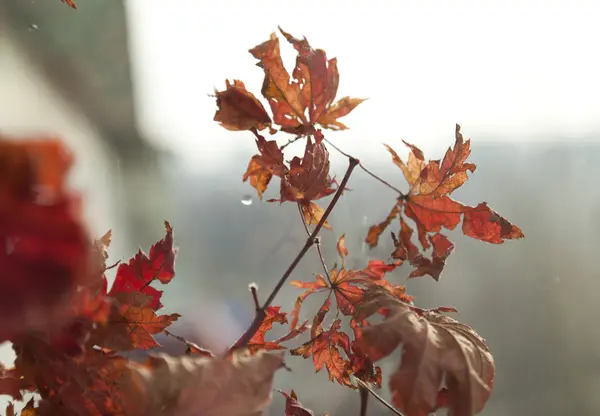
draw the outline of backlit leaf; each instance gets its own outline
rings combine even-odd
[[[442,404],[450,409],[451,414],[459,416],[469,416],[481,412],[490,395],[494,380],[494,363],[485,341],[469,327],[450,318],[436,313],[429,313],[421,316],[411,309],[409,305],[393,297],[386,291],[374,287],[368,291],[364,299],[357,308],[357,319],[364,319],[383,309],[387,311],[385,319],[381,322],[363,328],[362,336],[357,341],[361,350],[374,361],[387,357],[397,348],[402,350],[402,358],[400,366],[391,377],[389,384],[394,405],[408,416],[426,416],[438,409]],[[445,379],[445,389],[442,383]]]

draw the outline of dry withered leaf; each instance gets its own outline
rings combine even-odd
[[[272,110],[274,123],[280,125],[282,131],[298,135],[311,134],[315,132],[315,125],[319,123],[322,127],[337,130],[348,128],[337,120],[348,114],[365,99],[344,97],[334,104],[339,82],[339,76],[336,59],[327,59],[325,51],[321,49],[313,49],[306,38],[298,39],[281,29],[279,29],[288,42],[292,44],[298,53],[295,66],[291,78],[284,66],[281,58],[279,40],[274,32],[269,39],[249,51],[259,61],[257,65],[263,69],[265,74],[262,90],[262,94],[268,101]]]
[[[128,396],[136,406],[136,411],[131,416],[161,415],[196,416],[259,416],[267,407],[271,400],[272,383],[275,372],[284,366],[282,354],[260,351],[251,356],[235,352],[231,357],[216,357],[212,358],[192,356],[173,357],[163,354],[150,357],[145,364],[131,364],[132,378],[133,384]]]
[[[235,131],[244,130],[255,130],[260,131],[270,126],[271,120],[263,106],[253,94],[247,91],[243,82],[235,79],[232,85],[227,79],[225,91],[215,91],[218,109],[214,117],[214,121],[217,121],[223,127],[229,130]]]
[[[356,309],[356,319],[361,320],[385,309],[385,319],[381,322],[363,328],[361,337],[356,341],[361,351],[374,361],[387,357],[398,347],[402,352],[402,359],[399,368],[391,377],[389,386],[393,396],[393,404],[408,416],[426,416],[440,407],[448,407],[454,416],[470,416],[482,411],[485,404],[490,396],[494,381],[495,368],[493,359],[485,342],[473,329],[451,318],[431,312],[419,316],[408,304],[391,296],[389,292],[372,286]],[[445,387],[441,384],[445,378]]]

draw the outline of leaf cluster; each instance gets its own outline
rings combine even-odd
[[[404,286],[393,281],[404,264],[412,268],[409,278],[429,275],[438,280],[455,245],[441,231],[454,229],[461,221],[464,235],[493,244],[524,237],[522,231],[482,202],[474,207],[463,204],[450,197],[476,169],[469,161],[470,145],[456,125],[455,141],[441,160],[426,160],[421,149],[404,141],[409,150],[406,163],[391,147],[387,148],[409,187],[404,193],[370,172],[358,159],[348,155],[349,165],[340,183],[330,173],[329,147],[341,152],[326,139],[323,131],[347,129],[339,119],[353,111],[364,99],[345,97],[336,100],[339,78],[337,60],[312,47],[306,38],[298,39],[280,29],[282,36],[298,53],[291,75],[283,66],[277,34],[250,50],[264,76],[261,92],[271,112],[239,80],[227,81],[225,90],[215,92],[217,111],[213,119],[231,131],[251,131],[258,150],[251,158],[241,180],[248,181],[261,199],[275,177],[279,179],[278,195],[267,202],[296,203],[308,240],[262,304],[256,287],[250,287],[256,306],[255,320],[226,353],[217,355],[170,332],[169,326],[181,317],[178,313],[162,313],[162,287],[175,278],[176,249],[172,224],[164,223],[165,235],[145,252],[140,250],[126,262],[107,263],[112,232],[92,241],[82,221],[80,197],[65,186],[72,158],[59,139],[45,137],[22,140],[0,135],[0,240],[4,246],[0,253],[0,341],[11,341],[17,357],[13,368],[0,368],[0,392],[21,401],[23,392],[39,393],[40,402],[29,401],[20,415],[189,415],[260,416],[270,403],[274,373],[284,366],[284,352],[311,360],[316,372],[325,369],[331,381],[360,392],[366,410],[365,391],[382,400],[374,391],[382,387],[382,370],[376,363],[398,349],[403,358],[389,379],[393,404],[383,403],[398,414],[421,416],[446,407],[455,415],[466,416],[480,412],[489,398],[494,382],[494,362],[486,343],[473,329],[445,315],[456,310],[445,306],[428,311],[417,307]],[[333,230],[328,218],[338,200],[349,190],[346,186],[356,166],[395,192],[392,209],[383,222],[372,226],[364,240],[373,248],[395,220],[398,232],[389,232],[395,247],[388,260],[372,260],[357,270],[345,267],[348,254],[343,233],[337,240],[338,263],[329,268],[321,252],[318,234],[323,229]],[[161,349],[156,336],[164,332],[182,342],[182,357],[151,353],[145,363],[132,362],[125,353]],[[298,263],[312,247],[323,267],[310,281],[286,281]],[[302,290],[289,313],[272,303],[285,282]],[[301,405],[294,390],[285,394],[285,415],[306,416],[315,414]],[[323,301],[310,319],[302,320],[304,300],[319,295]],[[285,159],[288,144],[304,141],[304,156]],[[269,333],[275,325],[290,325],[286,334],[276,338]],[[105,272],[116,267],[116,278],[110,286]],[[11,402],[5,413],[15,415],[15,407]],[[281,145],[277,139],[285,135],[291,138]],[[302,334],[309,337],[304,343],[297,340]]]

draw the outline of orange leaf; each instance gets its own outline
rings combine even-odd
[[[343,235],[339,238],[336,246],[339,256],[343,258],[349,254],[348,250],[345,246],[345,234],[341,234]]]
[[[296,328],[299,319],[299,315],[302,304],[305,299],[312,294],[316,292],[320,291],[329,287],[328,284],[322,276],[318,275],[317,274],[315,282],[311,282],[291,281],[290,284],[296,287],[308,289],[300,295],[297,299],[293,310],[291,313],[292,319],[290,327],[293,329]]]
[[[253,352],[262,349],[269,350],[284,349],[284,347],[274,342],[269,342],[265,340],[265,336],[268,331],[272,329],[273,323],[278,323],[282,324],[287,323],[286,313],[280,312],[280,306],[269,306],[266,311],[266,315],[258,330],[253,336],[248,343],[248,348]]]
[[[77,9],[76,5],[73,0],[61,0],[61,2],[65,3],[73,9]]]
[[[325,210],[315,203],[310,201],[309,205],[300,205],[305,223],[308,225],[317,225],[323,217]],[[332,228],[326,219],[323,224],[323,228],[327,229],[332,230]]]
[[[310,201],[316,200],[329,195],[336,191],[332,187],[334,182],[329,175],[330,162],[329,161],[329,154],[324,144],[307,139],[304,155],[302,159],[295,157],[290,161],[290,168],[281,184],[281,202],[286,201],[297,201],[306,204]]]
[[[92,333],[91,341],[95,344],[108,349],[118,351],[128,351],[134,349],[140,349],[144,350],[160,346],[153,336],[163,331],[181,316],[179,314],[159,315],[150,307],[143,307],[115,302],[111,311],[111,314],[106,325],[99,327]]]
[[[281,58],[279,40],[274,32],[272,33],[269,40],[251,49],[250,52],[254,57],[260,61],[257,65],[264,69],[265,75],[262,91],[263,96],[267,99],[272,109],[274,122],[282,127],[282,130],[292,132],[304,124],[306,120],[304,113],[305,108],[301,94],[300,87],[297,83],[290,84],[290,76],[284,66]]]
[[[344,333],[339,331],[341,326],[341,320],[335,320],[329,329],[325,330],[322,326],[322,322],[330,307],[329,297],[322,306],[314,319],[311,332],[311,340],[299,347],[290,351],[291,355],[300,355],[308,359],[312,354],[314,367],[318,373],[324,366],[327,370],[331,381],[336,381],[342,385],[353,386],[350,377],[350,368],[348,359],[342,357],[342,352],[349,356],[351,355],[349,337]]]
[[[317,122],[326,128],[334,130],[345,130],[349,127],[336,120],[347,115],[361,103],[367,99],[344,97],[326,110],[319,118]]]
[[[452,199],[448,194],[461,187],[468,178],[467,171],[474,172],[476,166],[465,162],[470,153],[470,140],[465,141],[460,131],[460,126],[456,125],[454,146],[448,149],[443,160],[431,160],[426,164],[424,160],[423,152],[415,146],[404,141],[405,145],[410,148],[408,164],[405,164],[393,149],[386,145],[395,164],[401,169],[406,180],[410,186],[409,192],[398,199],[385,221],[371,227],[365,241],[372,247],[376,246],[380,235],[391,223],[394,218],[400,217],[401,228],[399,241],[392,232],[395,248],[392,257],[401,261],[408,260],[416,268],[409,277],[421,276],[428,274],[438,280],[445,264],[446,259],[450,254],[454,246],[443,234],[439,234],[442,228],[453,230],[463,219],[463,234],[484,241],[498,244],[507,239],[524,238],[521,230],[482,203],[475,207],[469,207]],[[404,220],[403,215],[411,219],[416,223],[418,239],[423,249],[427,250],[433,246],[433,251],[431,259],[426,258],[411,241],[412,230]]]
[[[501,244],[507,239],[518,239],[524,237],[522,231],[507,220],[488,207],[486,203],[480,203],[478,206],[464,213],[462,230],[465,235],[484,241],[496,244]]]
[[[273,175],[270,171],[264,168],[261,162],[261,155],[254,155],[249,162],[247,170],[243,177],[244,182],[250,179],[250,183],[252,187],[256,189],[259,197],[262,201],[262,195],[266,190],[269,183]]]
[[[247,91],[243,82],[235,79],[233,85],[226,79],[226,91],[215,91],[217,100],[218,109],[213,119],[221,124],[220,125],[229,130],[237,131],[242,130],[262,130],[270,126],[271,120],[263,106],[253,94]]]

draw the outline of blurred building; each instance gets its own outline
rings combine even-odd
[[[155,201],[161,201],[163,187],[159,164],[159,154],[141,136],[137,128],[130,72],[127,31],[123,1],[83,2],[76,11],[59,1],[26,1],[0,0],[0,131],[12,135],[56,134],[64,140],[75,154],[77,163],[72,172],[73,184],[83,191],[90,226],[95,236],[113,228],[113,253],[118,256],[130,254],[137,245],[145,246],[162,232],[162,217]]]
[[[13,136],[56,135],[64,140],[76,157],[71,176],[74,185],[84,196],[87,221],[93,236],[100,236],[109,229],[114,229],[111,256],[118,259],[131,256],[138,245],[146,247],[162,235],[162,216],[157,201],[162,201],[164,188],[159,164],[160,154],[142,138],[137,129],[129,64],[128,44],[123,3],[119,1],[87,2],[74,11],[58,0],[48,1],[0,0],[0,131]],[[11,347],[5,344],[0,347],[0,362],[10,364],[14,358]]]

